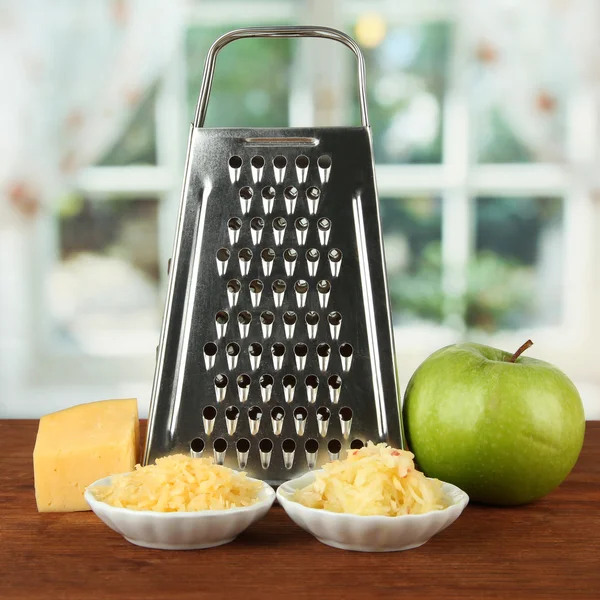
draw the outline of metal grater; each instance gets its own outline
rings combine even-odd
[[[150,408],[144,465],[173,452],[212,455],[217,463],[246,470],[250,475],[275,485],[339,457],[345,449],[361,447],[367,440],[384,441],[401,448],[403,441],[393,339],[367,108],[364,59],[356,42],[340,31],[322,27],[241,28],[219,38],[208,52],[195,120],[191,128],[182,197]],[[249,37],[306,37],[325,38],[343,43],[357,55],[362,127],[319,128],[203,128],[217,54],[228,42]]]

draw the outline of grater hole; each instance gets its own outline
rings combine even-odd
[[[322,343],[317,346],[317,353],[319,356],[324,358],[330,356],[331,349],[329,345],[325,343]]]
[[[261,324],[266,325],[272,325],[275,319],[274,314],[270,311],[265,311],[260,314],[260,318]]]
[[[231,253],[230,252],[227,248],[220,248],[217,252],[217,253],[216,257],[219,262],[223,262],[224,263],[228,261],[230,257]]]
[[[296,187],[292,186],[289,186],[285,188],[284,193],[284,197],[289,200],[296,200],[298,196],[298,191]]]
[[[266,200],[272,200],[274,199],[276,194],[275,189],[275,188],[271,186],[267,186],[262,189],[261,194],[262,198]]]
[[[286,438],[282,443],[282,448],[283,452],[288,453],[294,453],[296,449],[296,444],[294,440],[290,438]]]
[[[248,262],[251,261],[253,254],[251,249],[248,248],[244,248],[239,251],[238,256],[239,260],[244,262]]]
[[[299,343],[294,346],[294,352],[296,356],[303,357],[307,356],[308,352],[308,346],[303,343]]]
[[[311,388],[313,389],[317,389],[319,384],[319,380],[317,376],[313,374],[306,376],[305,382],[306,386]]]
[[[235,155],[230,157],[229,162],[229,167],[233,169],[237,169],[241,168],[242,164],[242,160],[240,156]]]
[[[305,169],[308,168],[309,164],[309,160],[307,156],[303,155],[299,155],[296,159],[295,163],[297,168],[301,169]]]
[[[273,442],[269,439],[267,438],[263,438],[259,443],[259,447],[260,451],[264,453],[268,453],[272,452],[273,448]]]
[[[261,387],[266,388],[267,388],[274,385],[274,379],[271,375],[267,374],[265,374],[260,377],[259,382]]]
[[[297,381],[294,375],[288,374],[282,378],[282,383],[284,387],[286,387],[295,388]]]
[[[266,262],[272,262],[275,258],[275,251],[271,248],[266,248],[262,250],[261,255],[262,260]]]
[[[248,311],[242,311],[238,314],[237,319],[239,324],[242,325],[248,325],[251,323],[252,317],[251,313]]]
[[[232,342],[226,345],[226,351],[229,356],[238,356],[240,352],[240,346],[236,342]]]
[[[221,453],[226,451],[228,446],[227,441],[223,438],[218,438],[214,440],[213,447],[214,451],[218,453]]]
[[[263,168],[265,164],[265,158],[259,155],[257,155],[251,158],[251,166],[255,168],[255,169],[259,169]]]
[[[283,256],[285,261],[290,262],[294,262],[297,260],[298,254],[296,250],[292,248],[287,248],[284,252]]]
[[[340,376],[336,374],[332,375],[328,378],[328,385],[335,390],[340,389],[342,384],[342,380]]]
[[[287,222],[285,218],[281,217],[278,217],[273,220],[272,226],[273,224],[273,229],[277,231],[281,231],[285,230],[287,226]]]
[[[322,218],[318,220],[317,225],[318,229],[323,232],[328,231],[331,229],[331,221],[327,218]]]
[[[281,294],[285,292],[287,286],[286,285],[285,281],[281,279],[276,279],[272,284],[272,289],[275,294]]]
[[[215,318],[217,324],[222,325],[224,325],[228,323],[229,317],[228,313],[224,311],[218,311]]]
[[[351,357],[353,353],[353,349],[352,345],[348,343],[344,343],[339,347],[340,354],[343,358],[347,358]]]
[[[217,414],[216,408],[212,406],[205,406],[202,413],[204,419],[211,421],[215,419]]]
[[[361,449],[365,445],[363,441],[359,439],[354,439],[350,444],[350,448],[353,450],[357,450]]]
[[[293,412],[294,419],[298,421],[304,421],[306,420],[308,416],[308,412],[306,408],[302,407],[297,407]]]
[[[305,445],[305,451],[310,454],[315,454],[318,452],[319,446],[318,442],[315,438],[311,438],[306,440]]]
[[[342,445],[340,441],[336,439],[332,439],[328,442],[328,446],[327,446],[329,453],[336,455],[341,451]]]
[[[307,324],[307,325],[312,326],[317,325],[319,322],[319,314],[315,311],[309,311],[306,315],[305,319]]]
[[[330,313],[329,314],[327,318],[330,325],[334,326],[338,326],[341,324],[342,318],[341,314],[339,312],[335,311]]]
[[[331,157],[326,155],[321,155],[323,156],[320,156],[317,162],[318,167],[325,170],[331,168],[332,162]]]
[[[259,407],[253,406],[248,411],[248,418],[253,421],[257,421],[261,419],[262,415],[262,411]]]
[[[297,314],[292,311],[286,311],[283,316],[283,320],[286,325],[294,325],[297,321]]]
[[[321,193],[319,189],[315,186],[310,186],[306,191],[307,198],[311,199],[312,200],[317,200],[320,196]]]
[[[320,407],[316,412],[317,419],[320,421],[328,421],[331,415],[330,410],[326,407]]]
[[[238,408],[234,406],[229,406],[225,411],[225,416],[227,420],[234,421],[239,417],[240,412]]]
[[[273,356],[278,357],[282,357],[285,353],[285,348],[284,344],[278,343],[274,343],[271,349]]]
[[[278,169],[283,169],[285,168],[287,164],[287,160],[284,156],[280,155],[277,155],[273,160],[273,166]]]
[[[250,292],[254,294],[261,294],[264,288],[264,285],[262,281],[258,279],[255,279],[250,282],[249,286]]]
[[[190,449],[192,453],[199,454],[203,452],[205,447],[205,443],[204,442],[201,438],[197,437],[197,438],[192,439],[190,443]]]
[[[319,293],[324,294],[328,294],[331,290],[331,285],[329,281],[325,280],[320,280],[317,285],[317,289]]]
[[[237,384],[239,388],[245,389],[249,387],[251,383],[251,379],[250,376],[244,373],[244,374],[239,375],[236,380]]]
[[[214,384],[217,388],[222,389],[226,388],[228,384],[228,379],[226,375],[222,374],[218,374],[215,378],[214,380]]]
[[[233,279],[228,281],[227,286],[227,291],[232,294],[238,294],[241,288],[241,284],[240,281],[236,279]]]
[[[238,231],[241,229],[242,223],[241,219],[238,218],[238,217],[234,217],[229,219],[228,224],[228,228],[233,231]]]
[[[265,220],[260,217],[255,217],[251,219],[250,224],[251,228],[255,231],[260,231],[264,228],[265,222],[263,221]]]
[[[274,383],[274,378],[268,374],[260,376],[259,380],[261,396],[263,403],[269,402],[271,398],[271,394]]]
[[[253,196],[253,190],[249,186],[245,186],[240,189],[239,194],[240,198],[244,200],[251,200]]]
[[[307,281],[303,280],[297,280],[294,287],[296,293],[301,294],[306,294],[308,291],[309,286]]]
[[[237,441],[236,446],[236,450],[241,453],[245,453],[249,451],[250,447],[250,441],[245,438],[241,438]]]
[[[280,407],[274,407],[271,411],[271,418],[276,421],[280,421],[284,419],[285,413],[284,409]]]
[[[257,342],[255,342],[250,344],[249,349],[249,354],[254,357],[261,356],[263,349],[261,344]]]
[[[340,262],[342,259],[342,253],[339,249],[335,248],[333,248],[329,251],[328,256],[329,260],[334,263]]]
[[[310,248],[306,253],[306,259],[310,262],[316,262],[319,260],[320,256],[320,252],[315,248]]]
[[[346,422],[351,421],[353,416],[353,412],[351,408],[347,407],[342,407],[339,412],[339,416],[341,420]]]
[[[304,217],[300,217],[296,219],[295,224],[295,228],[299,231],[307,231],[309,226],[309,220]]]
[[[204,354],[207,356],[215,356],[217,353],[217,345],[213,342],[207,342],[204,346],[203,351],[204,349]]]

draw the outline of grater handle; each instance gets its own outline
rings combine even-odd
[[[315,26],[281,26],[277,27],[256,27],[236,29],[223,35],[214,42],[207,55],[203,75],[199,97],[194,120],[194,127],[203,127],[206,115],[208,104],[218,52],[225,46],[233,41],[246,38],[291,38],[300,37],[323,38],[339,42],[351,49],[357,57],[358,68],[359,96],[361,119],[363,127],[369,127],[366,94],[366,72],[364,58],[360,49],[356,42],[346,34],[334,28]]]

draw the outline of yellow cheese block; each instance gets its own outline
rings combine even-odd
[[[132,471],[136,465],[139,442],[139,425],[137,399],[99,401],[80,405],[44,416],[40,421],[33,457],[36,501],[39,512],[65,512],[90,510],[83,494],[87,486],[99,479],[113,474]]]

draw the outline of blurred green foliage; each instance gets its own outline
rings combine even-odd
[[[287,126],[290,82],[290,67],[292,63],[292,41],[287,39],[256,39],[238,40],[219,51],[206,121],[206,125],[213,127],[263,127],[267,126],[280,127]],[[233,24],[220,28],[209,28],[193,27],[188,29],[186,39],[186,52],[188,59],[188,104],[191,121],[197,103],[206,55],[211,45],[219,36],[237,27]]]
[[[363,48],[367,70],[368,105],[373,137],[374,151],[376,162],[429,163],[440,163],[442,158],[442,133],[443,117],[442,104],[447,87],[453,28],[449,22],[429,22],[391,28],[382,44],[374,48]],[[423,93],[431,94],[437,100],[438,112],[432,125],[436,130],[435,136],[425,144],[409,143],[403,152],[393,153],[387,148],[386,139],[395,117],[407,111],[414,98]],[[354,80],[353,99],[354,120],[358,119],[357,82]],[[383,85],[390,91],[386,95],[379,92]]]
[[[487,197],[477,199],[476,241],[473,256],[468,266],[466,295],[462,301],[464,308],[464,320],[467,328],[490,331],[523,327],[535,319],[536,299],[536,272],[541,237],[548,228],[560,226],[563,204],[561,198],[498,198]],[[443,321],[448,307],[441,285],[442,274],[441,235],[441,201],[433,198],[412,198],[406,199],[382,198],[381,209],[384,232],[390,241],[399,234],[406,239],[409,250],[404,268],[389,273],[389,286],[393,310],[400,321],[418,320]],[[393,264],[394,257],[389,254],[394,244],[388,244],[388,264]]]

